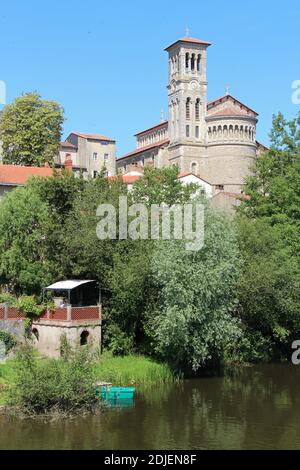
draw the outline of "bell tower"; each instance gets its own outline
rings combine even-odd
[[[168,96],[169,118],[169,129],[170,147],[174,146],[183,145],[201,146],[205,144],[206,134],[206,125],[205,120],[207,105],[206,53],[207,48],[212,44],[200,40],[188,37],[184,37],[169,46],[165,49],[169,55]]]

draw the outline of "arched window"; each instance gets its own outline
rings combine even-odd
[[[89,332],[85,330],[81,333],[80,338],[80,344],[81,346],[86,345],[87,345],[88,342]]]
[[[190,103],[191,99],[189,98],[187,98],[186,105],[186,119],[190,119]]]
[[[190,69],[189,68],[189,53],[186,53],[185,58],[186,70]]]
[[[200,53],[197,57],[197,71],[200,72],[200,64],[201,58]]]
[[[192,162],[190,166],[191,173],[196,174],[197,174],[197,164],[198,163]]]
[[[193,70],[195,70],[195,62],[196,64],[195,58],[195,54],[192,54],[191,59],[191,70],[195,71]]]
[[[32,333],[36,340],[39,341],[39,333],[37,329],[38,328],[33,328],[32,331]]]
[[[198,98],[196,99],[195,108],[195,119],[198,121],[200,118],[200,99]]]

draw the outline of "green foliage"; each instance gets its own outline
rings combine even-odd
[[[72,348],[69,342],[68,341],[66,333],[63,333],[60,338],[60,356],[64,359],[69,360],[72,354]]]
[[[98,380],[110,382],[118,386],[143,385],[147,385],[163,383],[171,383],[175,381],[176,377],[170,368],[165,364],[160,363],[152,359],[143,356],[131,355],[120,357],[114,357],[109,353],[104,353],[94,366],[95,374]]]
[[[80,178],[76,178],[72,175],[64,174],[60,177],[54,174],[52,178],[32,178],[26,186],[7,194],[1,202],[0,219],[0,283],[16,294],[41,295],[42,288],[58,278],[66,276],[70,262],[64,264],[64,247],[69,243],[65,236],[65,223],[68,215],[72,210],[74,202],[84,183]]]
[[[67,361],[65,358],[60,360],[40,360],[33,354],[33,350],[28,345],[21,348],[18,354],[16,362],[16,377],[10,392],[10,398],[11,404],[20,408],[23,412],[34,413],[45,413],[53,410],[68,411],[89,407],[95,404],[96,400],[93,371],[91,367],[91,357],[88,348],[81,348],[73,352],[72,356]]]
[[[26,317],[31,318],[39,317],[43,312],[45,310],[45,306],[43,305],[37,305],[36,297],[32,296],[21,296],[18,300],[18,301],[17,305],[19,309]]]
[[[187,251],[184,242],[180,241],[163,242],[158,244],[153,256],[152,263],[153,282],[157,292],[156,305],[150,304],[146,326],[147,330],[152,342],[152,347],[159,354],[161,358],[169,362],[178,369],[198,371],[201,367],[217,365],[222,362],[226,345],[241,336],[241,331],[238,321],[234,318],[232,313],[236,305],[236,300],[234,291],[240,271],[240,264],[237,245],[234,233],[229,222],[223,217],[206,208],[205,215],[205,245],[200,251]]]
[[[0,304],[8,303],[10,305],[14,305],[16,304],[16,300],[15,296],[9,293],[0,293]]]
[[[285,357],[290,354],[290,346],[293,340],[299,337],[300,329],[300,202],[300,114],[295,120],[288,121],[280,114],[274,117],[271,134],[272,148],[256,160],[255,174],[247,179],[246,192],[250,197],[242,203],[237,221],[241,254],[245,261],[243,274],[240,278],[238,293],[240,301],[239,312],[246,327],[262,336],[268,345],[269,358]]]
[[[6,352],[8,352],[17,345],[17,341],[15,337],[10,333],[6,331],[2,330],[0,330],[0,341],[4,343],[5,344]]]
[[[105,345],[110,352],[115,356],[122,356],[129,355],[133,351],[134,347],[133,342],[133,338],[129,336],[123,331],[122,331],[118,325],[111,323],[105,328]]]
[[[61,137],[63,119],[63,108],[56,101],[42,100],[38,93],[27,93],[17,98],[14,102],[5,106],[0,119],[0,139],[3,145],[3,163],[31,166],[42,166],[46,163],[52,163],[55,155],[59,152],[59,144]]]
[[[182,204],[190,199],[191,195],[196,191],[197,185],[194,184],[182,185],[178,179],[179,167],[177,165],[161,169],[145,167],[144,176],[138,179],[134,185],[132,194],[133,200],[140,203],[153,204],[166,204],[170,206],[174,204]]]

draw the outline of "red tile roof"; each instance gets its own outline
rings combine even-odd
[[[143,176],[143,174],[139,174],[141,175],[126,175],[114,176],[108,177],[108,180],[111,181],[116,181],[120,178],[122,179],[123,183],[127,184],[127,185],[135,183],[139,178]]]
[[[79,137],[86,138],[84,139],[102,140],[111,142],[115,142],[116,141],[106,136],[99,134],[89,134],[83,133],[76,131],[74,131],[69,135],[73,134]]]
[[[139,135],[143,134],[152,130],[159,129],[160,127],[164,127],[164,126],[169,123],[167,122],[169,121],[165,120],[164,121],[156,125],[139,132],[136,134],[135,135],[135,136],[139,136]]]
[[[182,172],[184,173],[179,173],[178,177],[177,177],[178,179],[188,176],[192,175],[193,176],[194,176],[204,182],[211,185],[211,183],[210,183],[206,180],[205,180],[201,177],[191,172],[185,172],[187,173]]]
[[[148,150],[155,149],[155,148],[163,146],[169,143],[169,141],[167,138],[166,140],[154,143],[150,145],[143,147],[137,149],[127,154],[126,154],[122,157],[118,158],[117,162],[118,161],[120,161],[129,157],[135,156]]]
[[[0,164],[0,185],[11,185],[16,186],[25,184],[28,179],[33,176],[37,176],[48,177],[52,175],[53,171],[50,167],[35,167],[12,165]]]
[[[189,43],[200,44],[204,45],[209,46],[212,44],[208,42],[207,42],[194,38],[189,37],[185,37],[176,41],[170,45],[166,48],[164,49],[167,51],[172,47],[178,43],[182,42]]]
[[[257,116],[258,116],[258,113],[244,104],[240,101],[235,98],[231,95],[228,94],[207,103],[207,106],[208,110],[217,105],[227,100],[230,100],[237,103],[243,107],[245,109],[252,112],[253,113]]]

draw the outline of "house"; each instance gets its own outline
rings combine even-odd
[[[104,169],[106,176],[112,176],[116,174],[116,144],[115,140],[100,134],[90,134],[74,131],[69,134],[69,135],[65,141],[61,143],[59,153],[55,158],[55,165],[59,168],[63,167],[67,158],[71,158],[73,166],[73,170],[76,174],[83,173],[84,177],[88,178],[89,177],[95,178]]]

